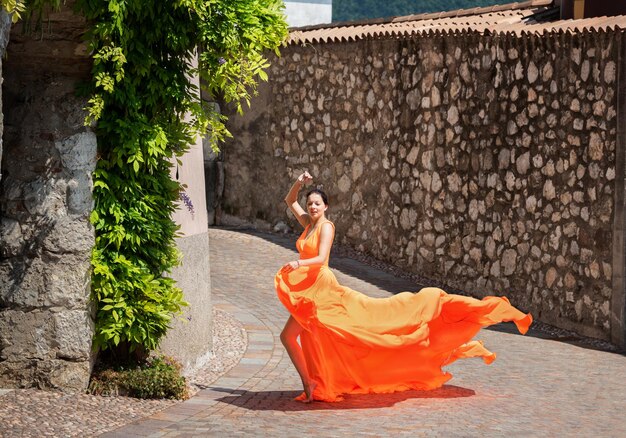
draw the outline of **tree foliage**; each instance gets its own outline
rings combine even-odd
[[[21,0],[0,0],[0,7],[6,12],[12,15],[12,21],[17,22],[21,18],[21,14],[25,11],[26,7]]]
[[[120,346],[153,350],[169,327],[170,319],[185,305],[181,291],[168,275],[180,261],[175,244],[178,228],[171,218],[179,200],[181,185],[170,177],[171,166],[188,148],[198,135],[205,135],[210,131],[213,145],[228,135],[222,116],[200,99],[200,90],[190,78],[200,76],[207,92],[235,103],[240,110],[254,92],[257,79],[267,79],[264,70],[269,65],[263,54],[266,49],[276,50],[287,35],[281,0],[78,0],[77,6],[91,24],[88,40],[94,63],[87,122],[94,123],[98,139],[99,158],[94,176],[94,210],[91,217],[97,235],[92,255],[92,293],[97,309],[95,346],[104,349]]]
[[[408,15],[422,13],[472,8],[492,5],[506,3],[501,0],[389,0],[385,1],[373,0],[333,0],[332,11],[333,21],[347,21],[376,18]]]
[[[22,15],[26,15],[26,18],[29,19],[32,13],[38,13],[40,20],[44,10],[48,7],[55,9],[59,8],[62,0],[0,0],[0,8],[12,15],[12,22],[14,23],[21,19]]]

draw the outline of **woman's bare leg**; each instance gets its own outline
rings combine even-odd
[[[281,333],[280,338],[285,348],[301,379],[308,402],[312,401],[312,394],[317,384],[314,380],[311,379],[308,373],[306,362],[301,346],[297,341],[297,339],[304,330],[300,324],[291,316],[290,316]]]

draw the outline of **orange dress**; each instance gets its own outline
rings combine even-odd
[[[383,393],[413,389],[426,390],[439,388],[453,376],[440,368],[461,358],[482,357],[486,364],[494,361],[496,355],[485,348],[481,341],[471,340],[481,328],[505,321],[513,321],[521,333],[526,333],[532,321],[532,316],[513,307],[505,297],[486,297],[480,300],[464,296],[449,294],[438,288],[424,288],[417,293],[403,292],[387,298],[372,298],[339,284],[329,267],[328,258],[322,266],[299,268],[290,272],[280,270],[275,277],[275,285],[279,299],[304,329],[300,339],[310,376],[319,383],[313,394],[314,400],[331,401],[341,400],[341,394]],[[307,238],[308,226],[295,244],[302,259],[312,258],[319,254],[320,226]]]

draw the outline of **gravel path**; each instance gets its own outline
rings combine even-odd
[[[176,400],[143,400],[127,397],[106,397],[83,394],[69,394],[31,389],[0,391],[0,437],[39,437],[43,436],[62,437],[74,437],[93,436],[116,429],[134,421],[157,413],[181,402]],[[188,378],[191,395],[195,394],[235,366],[243,355],[247,345],[246,335],[241,323],[228,313],[218,309],[213,310],[214,325],[212,358],[206,365]]]
[[[188,378],[191,385],[190,391],[192,395],[205,388],[236,365],[240,360],[246,350],[247,342],[246,332],[240,322],[227,312],[214,308],[213,313],[214,328],[212,357],[207,365]]]

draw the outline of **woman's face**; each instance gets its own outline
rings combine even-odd
[[[307,210],[310,217],[314,220],[319,219],[324,213],[328,207],[324,203],[322,197],[316,193],[312,193],[307,199]]]

